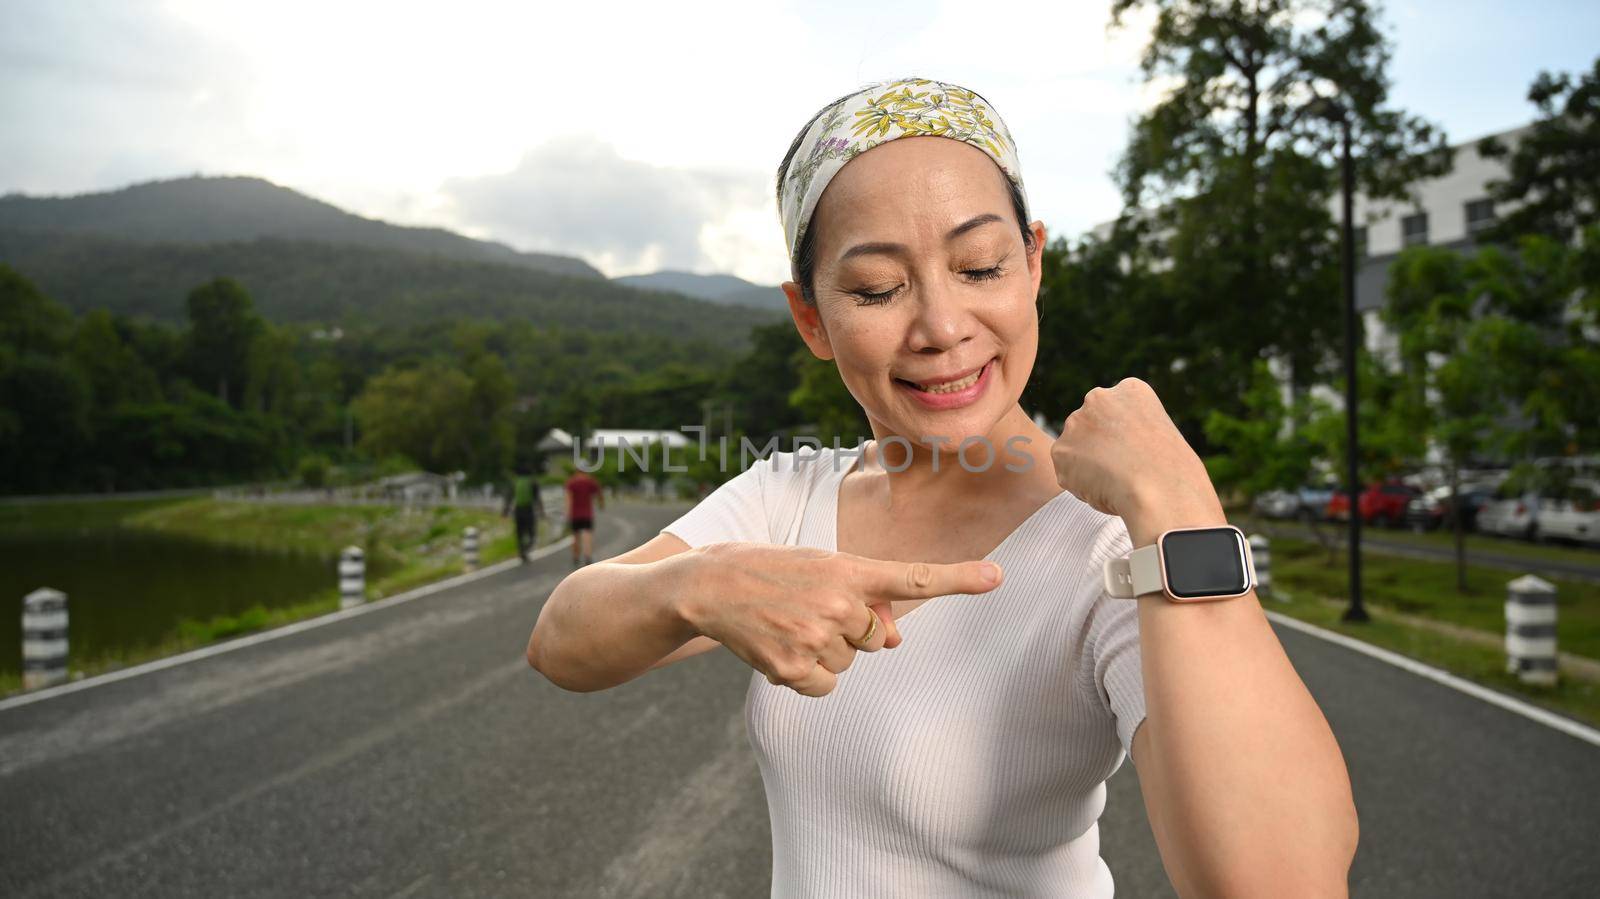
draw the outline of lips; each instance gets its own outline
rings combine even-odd
[[[914,380],[902,378],[894,378],[901,383],[927,393],[954,393],[972,386],[978,379],[989,362],[987,361],[981,365],[949,375],[937,376],[928,379]]]

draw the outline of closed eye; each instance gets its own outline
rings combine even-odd
[[[856,291],[851,292],[856,296],[860,298],[859,305],[874,305],[886,303],[899,290],[898,286],[889,290],[880,292]],[[993,280],[1003,276],[1005,272],[1001,266],[997,265],[988,268],[975,270],[964,270],[960,272],[974,282]]]
[[[897,287],[887,291],[879,292],[875,292],[857,291],[853,292],[856,296],[861,297],[859,305],[871,305],[880,304],[886,302],[900,289]]]

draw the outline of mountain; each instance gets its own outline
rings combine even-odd
[[[768,310],[788,310],[787,298],[779,286],[762,286],[734,276],[722,274],[705,275],[675,270],[663,270],[647,274],[624,276],[612,279],[616,283],[647,289],[670,291],[724,305],[744,306]]]
[[[470,261],[443,256],[345,244],[268,238],[212,243],[134,241],[123,238],[0,228],[0,260],[34,281],[45,294],[77,311],[95,308],[141,318],[180,322],[186,314],[185,298],[192,289],[216,277],[234,277],[248,290],[262,316],[277,322],[339,323],[348,327],[427,324],[464,317],[528,321],[540,327],[656,335],[671,340],[709,340],[726,347],[746,347],[751,327],[782,319],[772,310],[722,306],[670,292],[645,290],[602,279],[556,274],[520,265]]]
[[[604,279],[602,274],[580,258],[519,251],[499,243],[477,240],[437,228],[400,226],[351,214],[334,206],[258,177],[186,177],[138,184],[115,191],[62,197],[34,197],[18,194],[0,197],[0,229],[99,235],[145,241],[188,244],[248,241],[260,238],[280,238],[430,254],[462,261],[492,262],[583,278]]]

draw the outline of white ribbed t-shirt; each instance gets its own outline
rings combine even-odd
[[[1103,590],[1102,563],[1132,549],[1125,524],[1063,491],[1044,504],[985,557],[1003,566],[1003,584],[987,594],[931,598],[896,620],[904,642],[892,650],[858,654],[826,697],[806,697],[753,671],[744,709],[748,732],[762,774],[773,833],[772,897],[1112,897],[1112,878],[1099,853],[1097,821],[1106,801],[1105,780],[1118,769],[1145,714],[1136,601],[1111,597]],[[751,465],[666,528],[692,547],[723,541],[765,542],[836,550],[838,487],[860,457],[859,448],[775,453]]]

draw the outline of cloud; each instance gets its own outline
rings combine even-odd
[[[520,249],[577,254],[613,276],[665,267],[695,270],[727,265],[724,245],[714,238],[725,230],[725,223],[766,205],[777,229],[774,202],[766,196],[765,177],[754,172],[666,167],[624,158],[609,144],[588,133],[554,138],[527,152],[515,167],[506,173],[447,179],[439,190],[451,215],[465,231],[490,234]],[[716,245],[718,259],[710,259],[703,235]],[[774,253],[781,259],[781,237],[775,237]]]

